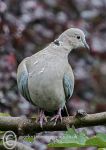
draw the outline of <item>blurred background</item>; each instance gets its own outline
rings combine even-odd
[[[85,50],[73,51],[69,56],[69,61],[73,68],[74,73],[75,77],[75,88],[74,93],[71,99],[67,104],[69,113],[74,115],[77,109],[84,109],[88,113],[92,113],[106,111],[106,0],[42,0],[0,0],[0,112],[4,112],[8,113],[13,116],[28,115],[26,116],[32,115],[38,110],[26,101],[19,93],[17,87],[16,76],[16,72],[18,64],[22,61],[22,59],[35,53],[47,46],[51,42],[60,34],[65,30],[72,27],[76,27],[81,29],[85,32],[87,41],[91,48],[91,52]],[[105,127],[101,127],[94,130],[102,130],[106,132]]]

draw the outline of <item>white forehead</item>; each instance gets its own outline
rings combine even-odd
[[[65,34],[69,35],[67,36],[79,35],[83,37],[85,37],[84,33],[81,29],[75,28],[69,28],[71,29],[67,29],[64,33]]]

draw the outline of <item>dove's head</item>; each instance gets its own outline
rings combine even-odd
[[[82,30],[81,30],[77,28],[71,28],[67,30],[60,35],[58,39],[64,43],[62,44],[66,44],[66,47],[71,47],[73,49],[80,48],[83,47],[81,48],[85,48],[89,49],[89,47],[86,41],[85,36]]]

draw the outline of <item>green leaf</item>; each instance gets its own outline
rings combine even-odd
[[[88,146],[102,147],[106,147],[106,142],[105,142],[98,137],[96,136],[94,136],[92,137],[86,141],[85,145]]]
[[[0,113],[0,116],[10,116],[10,114],[6,113]]]
[[[100,147],[106,147],[106,134],[102,133],[98,133],[97,135],[92,137],[88,140],[86,141],[86,145],[90,145]]]
[[[25,136],[24,139],[24,141],[32,143],[34,142],[34,137],[32,136]]]
[[[98,148],[98,150],[106,150],[106,148]]]
[[[99,138],[105,142],[106,142],[106,134],[102,133],[98,133],[97,136]]]
[[[59,139],[58,139],[52,143],[51,143],[47,146],[52,147],[79,147],[84,146],[86,141],[88,138],[85,133],[84,131],[83,131],[79,133],[76,132],[75,129],[71,128],[69,128],[68,131],[65,132],[64,136]]]
[[[76,129],[72,128],[70,128],[64,133],[63,137],[60,138],[55,140],[54,142],[48,144],[49,147],[87,147],[92,146],[99,147],[97,148],[104,147],[105,149],[106,145],[106,134],[102,133],[98,133],[98,134],[94,136],[89,138],[86,134],[85,131],[79,132],[79,133],[74,130]]]

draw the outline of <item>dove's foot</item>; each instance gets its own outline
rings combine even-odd
[[[52,122],[54,119],[54,122],[55,120],[54,125],[56,125],[58,119],[60,119],[61,123],[62,121],[61,108],[59,108],[57,115],[56,115],[52,118],[51,119]]]
[[[41,110],[38,118],[36,122],[39,122],[40,124],[41,129],[42,128],[44,121],[46,124],[47,120],[47,119],[44,113],[45,112]]]

